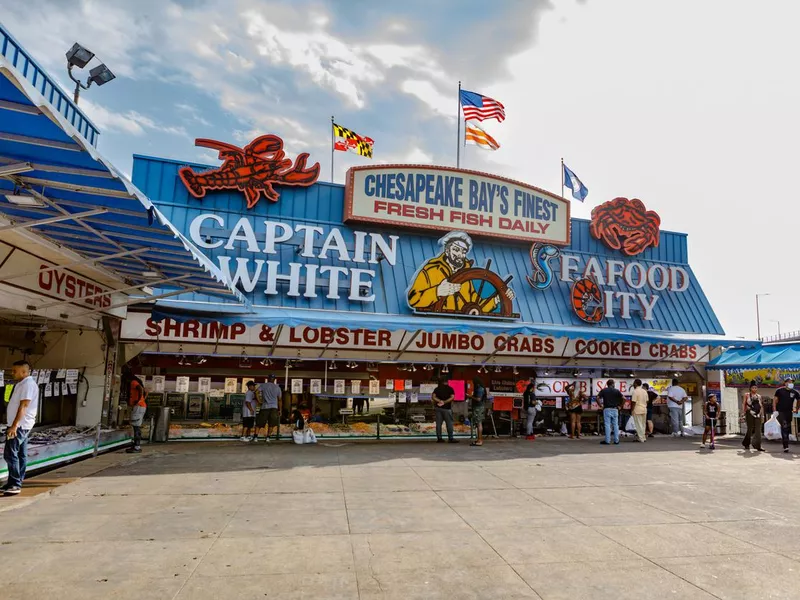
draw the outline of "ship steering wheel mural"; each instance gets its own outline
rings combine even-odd
[[[513,302],[516,296],[510,284],[514,276],[509,275],[504,278],[491,270],[491,259],[487,260],[484,267],[476,267],[468,255],[474,246],[471,238],[466,232],[454,231],[443,236],[438,242],[442,249],[441,254],[428,260],[415,274],[407,293],[408,305],[416,313],[430,314],[490,317],[504,319],[518,319],[520,314],[514,312]]]

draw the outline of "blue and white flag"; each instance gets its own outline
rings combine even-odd
[[[588,194],[588,189],[575,174],[575,173],[562,163],[563,169],[564,185],[571,189],[573,198],[579,201],[583,202]]]

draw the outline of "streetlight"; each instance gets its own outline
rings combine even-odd
[[[95,57],[94,53],[76,42],[66,54],[68,69],[68,74],[70,78],[76,85],[74,95],[74,102],[78,104],[80,89],[88,89],[94,83],[101,86],[115,78],[115,76],[105,64],[101,64],[91,69],[86,84],[81,83],[72,73],[74,67],[82,69]]]
[[[759,298],[763,296],[769,296],[771,293],[764,293],[760,294],[756,294],[755,297],[756,302],[757,324],[757,332],[758,340],[761,341],[760,323],[759,302]]]
[[[777,324],[778,333],[778,337],[780,337],[781,333],[781,329],[780,322],[779,320],[769,320],[772,322]]]

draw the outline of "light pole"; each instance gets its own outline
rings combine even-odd
[[[771,293],[766,293],[758,294],[758,292],[755,296],[756,303],[757,325],[757,336],[759,341],[762,339],[760,329],[760,321],[759,302],[759,298],[765,296],[769,296]]]
[[[101,64],[91,69],[86,84],[83,83],[73,75],[72,71],[74,67],[82,69],[95,57],[94,53],[76,42],[66,54],[69,78],[76,84],[74,95],[74,101],[77,105],[81,89],[88,89],[94,83],[101,86],[115,78],[115,75],[107,68],[105,64]]]
[[[778,320],[772,320],[770,321],[777,324],[778,335],[779,339],[781,335],[781,330],[780,321]]]

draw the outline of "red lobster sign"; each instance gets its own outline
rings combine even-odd
[[[590,233],[593,237],[604,242],[610,248],[621,251],[628,256],[633,256],[639,254],[649,247],[657,247],[660,240],[660,217],[656,212],[647,210],[641,200],[618,197],[594,208],[591,215]]]
[[[319,162],[306,169],[307,153],[300,153],[293,165],[291,159],[285,158],[282,139],[274,135],[264,135],[257,138],[242,148],[223,142],[206,139],[196,139],[194,145],[219,150],[219,158],[224,161],[221,167],[200,173],[194,172],[191,167],[184,167],[179,170],[179,176],[192,196],[199,199],[203,198],[208,190],[237,189],[243,192],[247,201],[247,208],[252,209],[260,199],[262,194],[271,202],[276,202],[281,195],[273,188],[275,184],[306,187],[316,182],[319,176],[320,168]]]

